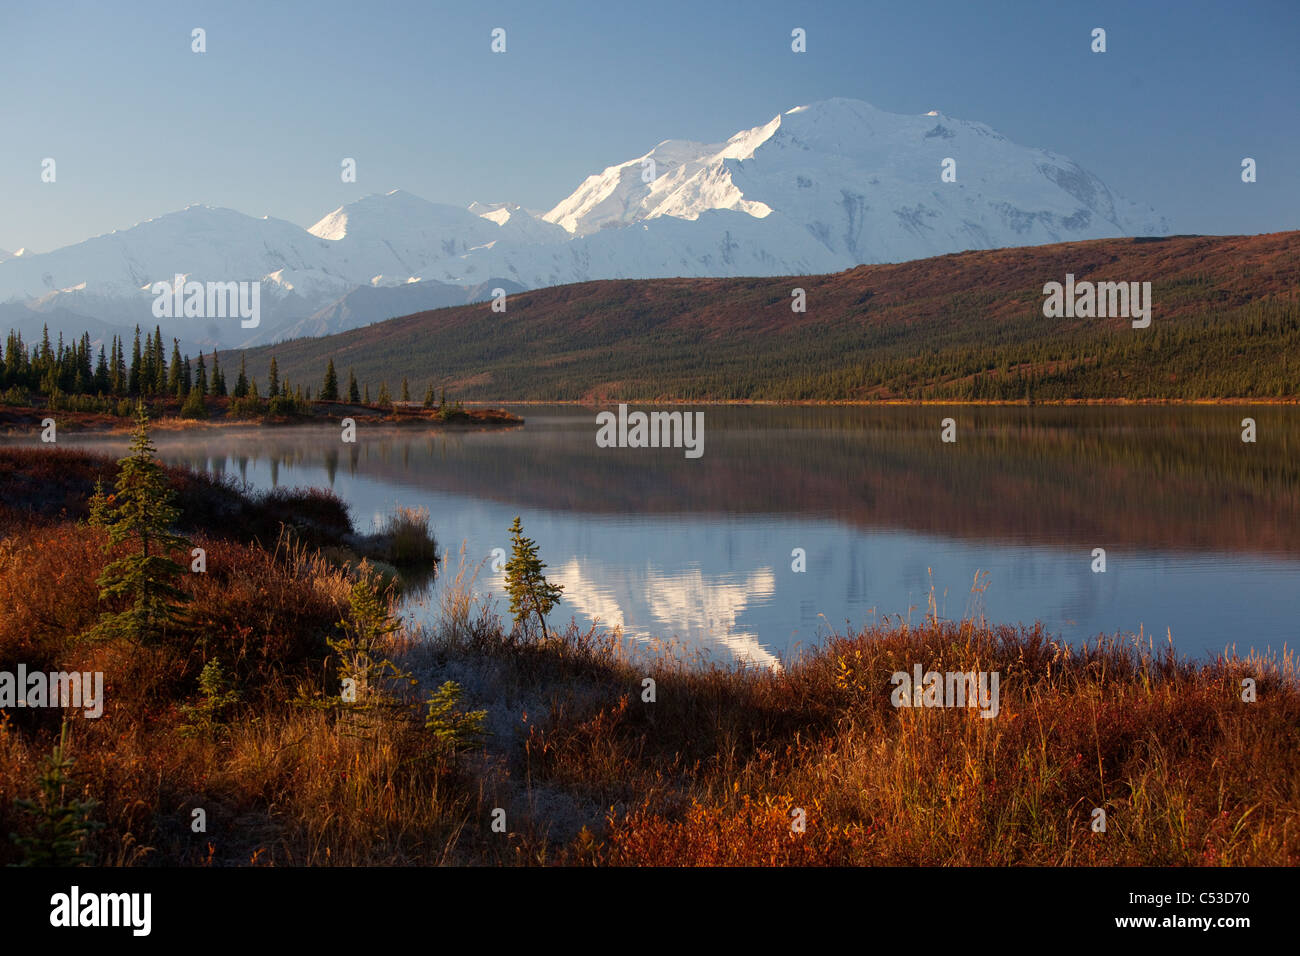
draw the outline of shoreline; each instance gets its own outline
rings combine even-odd
[[[153,427],[161,432],[274,429],[322,425],[339,426],[344,418],[354,418],[359,424],[406,429],[422,427],[432,431],[464,431],[525,426],[525,418],[504,410],[508,407],[530,408],[551,406],[596,409],[610,408],[622,404],[639,407],[772,408],[976,408],[1177,408],[1280,408],[1300,405],[1300,398],[1268,399],[1080,399],[1027,402],[1023,400],[746,400],[662,399],[598,401],[579,399],[460,401],[465,418],[444,419],[418,405],[389,411],[362,405],[330,409],[314,409],[311,415],[259,419],[218,417],[206,419],[188,419],[168,411],[153,421]],[[80,434],[125,434],[131,431],[130,421],[104,412],[54,411],[34,406],[0,407],[0,437],[23,436],[41,430],[44,419],[54,418],[61,429]]]
[[[1076,399],[1027,402],[1023,400],[881,400],[873,401],[851,400],[681,399],[614,399],[598,401],[587,399],[497,399],[480,401],[463,400],[464,407],[542,406],[608,407],[620,404],[654,406],[673,406],[850,407],[854,408],[956,406],[963,407],[1076,407],[1087,406],[1110,407],[1141,406],[1145,407],[1264,406],[1300,406],[1300,397],[1278,399]]]
[[[523,426],[524,419],[489,404],[443,418],[436,412],[417,406],[386,410],[369,406],[331,403],[332,407],[320,407],[314,404],[310,415],[281,416],[261,419],[226,417],[221,406],[211,410],[220,413],[220,417],[203,419],[184,418],[165,407],[164,414],[152,420],[151,427],[162,432],[276,428],[322,425],[339,427],[344,419],[351,418],[360,423],[385,427],[410,428],[421,427],[433,431],[455,430],[460,431]],[[0,406],[0,436],[12,437],[41,431],[45,420],[53,418],[59,428],[79,434],[127,434],[133,430],[132,420],[101,412],[61,410],[54,411],[36,406]]]

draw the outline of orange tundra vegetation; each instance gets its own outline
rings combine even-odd
[[[68,714],[68,784],[60,800],[82,807],[81,853],[99,865],[559,864],[578,865],[1247,865],[1300,863],[1300,696],[1294,659],[1223,656],[1191,663],[1141,637],[1100,638],[1085,647],[1067,647],[1036,626],[996,626],[979,619],[890,621],[839,637],[774,671],[709,664],[670,644],[636,650],[610,632],[569,627],[538,638],[507,628],[475,595],[475,568],[445,560],[440,620],[421,629],[397,621],[393,599],[354,558],[363,548],[339,499],[319,490],[250,497],[228,485],[183,470],[167,468],[185,534],[208,554],[208,570],[178,580],[188,599],[162,640],[151,646],[85,637],[106,607],[94,583],[106,561],[104,531],[84,521],[95,478],[112,483],[114,463],[78,452],[0,449],[0,669],[103,670],[106,699],[101,719]],[[40,767],[57,740],[64,715],[55,710],[0,711],[0,831],[29,842],[0,841],[0,863],[19,863],[40,830]],[[992,720],[972,708],[893,708],[890,677],[919,663],[929,670],[999,672],[1000,708]],[[361,647],[376,666],[362,707],[337,698],[342,649]],[[1106,832],[1091,829],[1094,808],[1106,810]],[[644,678],[656,680],[653,703],[643,699]],[[1255,701],[1242,700],[1245,678],[1255,681]],[[505,811],[504,833],[491,829],[497,808]]]

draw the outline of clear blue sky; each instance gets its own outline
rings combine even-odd
[[[1300,228],[1300,4],[1293,0],[1226,2],[869,2],[475,2],[83,2],[0,0],[0,248],[43,251],[202,201],[308,225],[340,204],[396,186],[447,203],[509,200],[545,210],[573,190],[586,174],[639,155],[666,137],[717,141],[796,105],[837,95],[863,99],[892,112],[935,110],[989,124],[1016,141],[1069,155],[1120,192],[1163,211],[1177,232],[1251,233]],[[341,184],[338,165],[345,155],[358,159],[358,183]],[[1108,32],[1108,53],[1091,54],[1089,34],[1098,25]],[[1259,182],[1239,181],[1242,156],[1258,160]],[[489,32],[507,29],[508,53],[491,54]],[[790,53],[790,29],[808,32],[808,53]],[[58,183],[40,183],[40,161],[56,158]],[[190,30],[207,29],[207,53],[190,53]]]

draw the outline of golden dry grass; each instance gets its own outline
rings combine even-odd
[[[101,865],[230,865],[530,864],[618,865],[1294,865],[1300,861],[1300,694],[1294,657],[1225,656],[1190,663],[1142,638],[1110,638],[1072,649],[1035,627],[991,626],[975,620],[885,624],[831,640],[778,671],[707,664],[671,644],[634,650],[616,634],[572,627],[544,641],[521,640],[484,608],[474,567],[443,561],[442,623],[426,632],[400,629],[383,650],[419,683],[388,708],[362,715],[298,706],[299,692],[330,691],[338,679],[325,642],[349,615],[350,575],[291,537],[269,548],[213,536],[196,537],[208,552],[208,573],[187,575],[185,616],[158,648],[80,640],[101,611],[93,582],[104,563],[101,532],[69,518],[33,521],[14,532],[0,542],[0,669],[103,670],[108,704],[100,720],[69,716],[75,790],[99,802],[89,847]],[[31,833],[31,820],[13,801],[36,794],[36,771],[59,729],[57,710],[0,711],[0,832]],[[918,664],[927,670],[997,671],[1001,711],[990,720],[969,709],[894,708],[890,675]],[[489,710],[488,744],[468,753],[448,752],[423,727],[420,701],[447,679],[464,686],[463,706]],[[197,700],[199,672],[211,658],[221,661],[241,696],[211,733],[189,733],[182,707]],[[0,842],[0,864],[20,861],[19,849]],[[1090,827],[1094,807],[1106,810],[1106,832]],[[190,827],[196,807],[206,811],[206,833]],[[656,680],[654,703],[641,698],[646,676]],[[1256,681],[1256,701],[1241,699],[1245,678]],[[505,833],[490,826],[497,808],[505,811]]]

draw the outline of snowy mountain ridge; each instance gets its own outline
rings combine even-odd
[[[717,144],[667,139],[643,155],[588,176],[574,192],[542,215],[512,203],[470,203],[469,208],[433,203],[401,190],[365,197],[336,209],[306,229],[286,221],[197,205],[47,253],[0,254],[0,303],[13,324],[39,327],[42,315],[69,335],[91,326],[61,329],[68,321],[128,329],[155,324],[192,345],[227,347],[344,330],[389,317],[388,309],[478,302],[493,281],[512,290],[598,279],[830,273],[862,263],[896,262],[965,250],[1169,232],[1168,224],[1153,211],[1116,195],[1095,176],[1056,153],[1017,145],[983,124],[932,113],[896,115],[857,100],[834,99],[795,108]],[[198,281],[262,281],[263,320],[254,334],[219,319],[154,319],[150,288],[179,274]],[[420,285],[428,289],[399,295],[353,294],[359,290]]]

